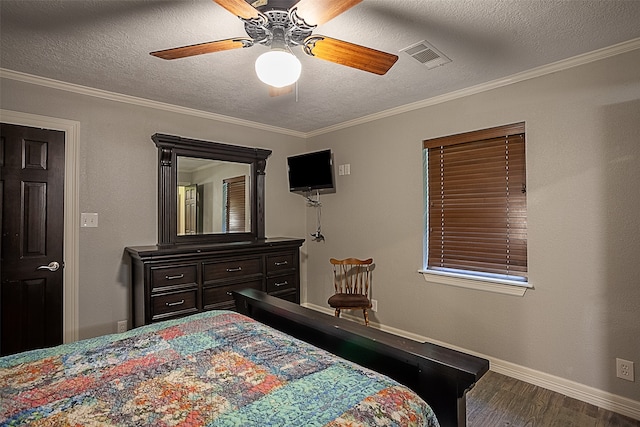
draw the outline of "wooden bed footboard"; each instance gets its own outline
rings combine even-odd
[[[350,321],[315,311],[253,289],[246,289],[233,293],[238,311],[261,322],[346,359],[386,375],[411,388],[431,406],[442,427],[466,427],[466,393],[490,369],[488,360],[433,344],[414,341]]]

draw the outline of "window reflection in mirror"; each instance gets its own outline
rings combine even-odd
[[[177,235],[186,235],[244,232],[251,232],[250,185],[251,164],[178,156],[177,160],[178,172],[177,181],[178,185],[177,198]]]

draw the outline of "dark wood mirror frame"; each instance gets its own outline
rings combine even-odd
[[[185,138],[177,136],[162,134],[153,134],[152,139],[158,149],[158,246],[163,246],[185,244],[201,244],[230,242],[253,241],[265,238],[264,203],[264,195],[266,160],[271,155],[271,150],[225,144],[215,142]],[[219,233],[195,235],[177,235],[177,156],[182,156],[251,164],[251,192],[250,196],[251,204],[251,231],[242,233]]]

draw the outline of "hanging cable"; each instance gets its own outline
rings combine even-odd
[[[321,232],[321,207],[322,205],[319,198],[319,189],[316,192],[316,199],[312,199],[308,194],[306,198],[307,200],[307,206],[316,208],[316,218],[317,228],[315,233],[309,234],[313,237],[313,241],[319,242],[320,241],[324,241],[325,239]]]

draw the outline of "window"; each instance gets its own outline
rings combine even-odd
[[[223,228],[224,232],[244,232],[246,228],[245,199],[245,175],[235,177],[223,180],[223,193],[225,200],[225,208],[223,214]]]
[[[524,122],[510,125],[423,141],[426,159],[427,226],[425,256],[426,272],[454,275],[487,281],[527,286],[527,223],[525,142]]]

